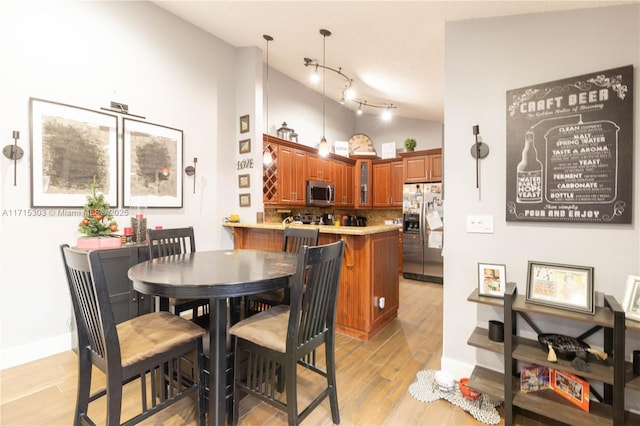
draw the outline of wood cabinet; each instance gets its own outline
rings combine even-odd
[[[272,160],[271,164],[263,164],[263,204],[270,207],[293,207],[306,205],[306,180],[332,182],[342,190],[340,198],[336,197],[336,205],[353,207],[354,182],[353,177],[353,167],[355,160],[330,153],[327,158],[320,157],[314,148],[288,141],[272,136],[263,134],[263,153],[268,154]],[[344,165],[344,169],[339,168],[336,164]]]
[[[335,186],[335,206],[342,207],[353,207],[354,201],[354,185],[353,181],[354,167],[350,165],[337,161],[333,161],[332,164],[333,169],[332,174]]]
[[[286,146],[281,145],[277,148],[279,153],[278,160],[278,204],[293,205],[305,205],[305,199],[306,181],[303,176],[306,176],[306,152]]]
[[[402,208],[403,202],[403,161],[399,159],[376,161],[372,166],[372,185],[373,189],[372,206],[375,208],[383,208],[398,207]]]
[[[334,242],[340,239],[345,239],[345,253],[342,267],[337,306],[337,331],[364,340],[370,339],[397,317],[399,301],[399,239],[400,233],[396,228],[364,235],[340,234],[332,232],[323,232],[320,226],[319,244]],[[268,229],[257,227],[238,227],[232,226],[234,239],[234,248],[280,250],[284,231],[280,229]],[[378,300],[385,298],[384,308],[379,308]]]
[[[403,164],[403,183],[409,183],[436,182],[442,181],[443,176],[442,169],[442,149],[436,149],[401,153]]]
[[[354,169],[354,208],[358,209],[365,208],[370,208],[372,205],[372,196],[371,192],[372,184],[372,160],[368,159],[357,159]]]
[[[332,161],[328,159],[318,156],[320,155],[307,154],[307,173],[306,173],[308,180],[316,181],[333,182],[332,169]]]
[[[639,424],[640,416],[624,411],[624,398],[625,386],[637,390],[640,386],[640,377],[629,380],[631,376],[626,373],[631,367],[625,360],[625,314],[615,298],[606,294],[604,298],[605,306],[596,308],[595,315],[584,314],[556,308],[527,304],[524,296],[518,295],[515,284],[509,283],[503,299],[480,296],[475,289],[468,298],[470,302],[503,307],[504,323],[504,343],[488,340],[488,329],[477,326],[468,341],[469,345],[504,355],[504,374],[478,366],[473,371],[469,384],[471,388],[503,400],[506,426],[513,424],[514,406],[573,425],[594,424]],[[519,335],[517,320],[521,317],[534,331],[538,328],[532,318],[551,317],[563,322],[571,322],[588,329],[582,334],[588,336],[597,332],[602,335],[603,349],[610,356],[606,361],[588,360],[589,372],[574,370],[570,361],[559,358],[555,364],[547,360],[547,350],[536,341]],[[519,363],[540,365],[577,375],[591,382],[601,383],[604,390],[601,401],[596,400],[595,395],[591,395],[590,411],[586,412],[566,401],[550,389],[526,393],[519,391]]]

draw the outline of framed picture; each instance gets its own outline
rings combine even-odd
[[[589,267],[533,262],[529,261],[528,266],[528,275],[526,293],[526,302],[539,304],[579,312],[591,314],[595,314],[593,276],[593,268]]]
[[[640,276],[634,275],[629,275],[627,280],[625,292],[623,300],[623,307],[627,318],[637,321],[640,321]]]
[[[246,133],[250,131],[250,125],[249,116],[248,114],[240,117],[240,133]]]
[[[118,117],[114,115],[41,99],[30,98],[31,144],[32,157],[31,207],[83,207],[87,202],[87,196],[92,194],[92,185],[95,179],[98,191],[113,208],[118,206],[118,151]]]
[[[251,139],[245,139],[239,141],[239,153],[242,154],[250,153],[251,151]]]
[[[249,188],[250,186],[250,175],[248,174],[238,175],[238,184],[239,188]]]
[[[123,157],[124,207],[182,208],[183,200],[183,132],[177,129],[132,119],[124,118],[123,123],[124,142],[123,147]]]
[[[561,396],[582,409],[588,413],[590,408],[589,404],[590,398],[589,392],[590,387],[588,382],[572,374],[554,369],[551,369],[551,374],[550,385],[553,390]]]
[[[504,297],[504,293],[506,288],[506,265],[500,264],[494,264],[478,263],[478,291],[479,295],[483,296]]]
[[[251,205],[251,197],[249,193],[239,194],[239,206],[242,207],[250,207]]]

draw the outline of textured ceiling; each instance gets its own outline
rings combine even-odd
[[[266,63],[266,42],[262,34],[271,35],[274,39],[269,45],[269,66],[321,93],[323,85],[313,86],[309,81],[310,69],[304,66],[303,58],[308,57],[322,63],[323,39],[319,29],[328,29],[333,34],[326,38],[326,67],[339,68],[352,79],[358,98],[373,104],[392,104],[396,106],[395,114],[409,118],[444,121],[444,34],[445,22],[478,18],[636,3],[640,0],[619,1],[321,1],[152,1],[157,5],[236,47],[256,46],[263,50],[263,58]],[[326,72],[326,93],[329,98],[339,101],[345,80],[330,72]],[[358,104],[346,102],[350,108],[357,109]]]

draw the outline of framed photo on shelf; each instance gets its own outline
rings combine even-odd
[[[526,302],[589,314],[595,314],[593,275],[593,267],[534,262],[530,261],[528,265],[528,276],[526,290]]]
[[[625,312],[626,318],[628,318],[636,321],[640,321],[640,276],[634,275],[629,275],[627,281],[622,306]]]
[[[177,129],[127,118],[123,118],[123,169],[124,195],[123,199],[125,207],[178,208],[182,208],[183,198],[183,131]]]
[[[504,297],[504,293],[506,288],[506,265],[502,264],[496,264],[478,263],[478,294],[481,296]]]
[[[95,179],[98,193],[102,193],[112,208],[118,206],[118,117],[114,115],[41,99],[30,98],[32,171],[31,188],[31,207],[83,207],[87,202],[87,196],[92,194],[92,185]]]
[[[239,153],[242,154],[250,153],[251,151],[251,139],[245,139],[239,141]]]
[[[250,131],[250,121],[248,113],[247,115],[240,116],[240,133],[246,133]]]
[[[251,205],[251,195],[248,193],[242,193],[244,194],[239,194],[239,206],[242,207],[250,207]]]
[[[589,401],[589,392],[590,388],[588,382],[572,374],[554,369],[551,369],[551,374],[550,385],[553,390],[561,396],[579,407],[588,413],[590,408]]]
[[[250,186],[250,175],[248,174],[243,174],[238,176],[238,184],[239,188],[249,188]]]

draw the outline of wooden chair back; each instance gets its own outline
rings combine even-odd
[[[160,229],[148,230],[148,243],[149,255],[151,259],[168,256],[192,252],[196,251],[194,232],[193,227],[182,227],[184,228]]]
[[[286,227],[284,231],[282,246],[282,252],[299,253],[301,249],[304,245],[311,246],[315,246],[318,244],[319,232],[319,228],[302,228]]]

